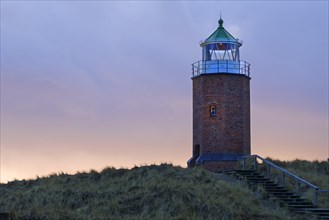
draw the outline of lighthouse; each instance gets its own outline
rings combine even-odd
[[[188,167],[201,166],[210,171],[216,172],[236,169],[238,161],[245,155],[250,155],[250,69],[250,65],[247,61],[240,60],[240,49],[242,42],[232,36],[224,27],[222,18],[218,22],[218,28],[205,40],[200,43],[202,50],[202,60],[196,62],[192,64],[193,102],[193,138],[192,157],[187,162]]]

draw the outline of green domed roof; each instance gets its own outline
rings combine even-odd
[[[200,44],[202,46],[209,44],[216,43],[227,43],[238,44],[239,46],[243,45],[236,39],[227,31],[225,29],[223,26],[223,20],[220,18],[219,22],[218,20],[219,26],[216,31],[211,34],[207,39]]]

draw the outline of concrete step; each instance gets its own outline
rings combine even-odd
[[[262,177],[246,177],[247,180],[254,181],[269,181],[270,179]]]
[[[309,208],[305,210],[307,211],[321,214],[325,213],[323,214],[329,214],[329,209],[327,208]]]
[[[258,174],[253,173],[251,174],[247,174],[246,176],[246,174],[243,176],[248,177],[255,177],[256,179],[256,177],[260,178],[264,178],[264,175],[257,173]]]
[[[260,185],[264,187],[265,186],[269,183],[266,181],[248,181],[256,185]]]
[[[287,189],[281,186],[267,186],[266,184],[265,189],[271,190],[274,189],[282,190],[280,189],[285,189],[285,190]]]
[[[307,201],[295,201],[293,202],[288,202],[289,207],[291,205],[308,205],[315,206],[313,204]]]
[[[320,216],[328,216],[329,218],[329,212],[312,212],[315,213]]]
[[[287,190],[287,189],[281,186],[277,186],[279,185],[275,186],[270,185],[272,186],[265,185],[264,188],[267,190]]]
[[[270,194],[275,196],[279,198],[282,197],[280,198],[284,197],[295,198],[300,198],[298,197],[294,197],[294,194],[289,192],[269,192]]]
[[[266,187],[278,187],[280,186],[272,181],[271,183],[268,183],[267,182]]]
[[[258,172],[252,171],[237,171],[236,173],[240,175],[247,176],[255,176],[262,175]]]
[[[231,175],[235,175],[238,174],[234,171],[226,171],[225,174]]]
[[[240,173],[260,173],[258,171],[252,170],[241,170],[237,169],[236,171],[235,169],[235,172]]]
[[[287,196],[277,196],[276,198],[280,199],[281,200],[286,202],[287,203],[289,201],[302,201],[300,200],[295,200],[300,198],[294,198]],[[303,201],[305,201],[304,199]]]
[[[290,192],[286,189],[268,189],[264,188],[269,192],[276,192],[281,193]]]
[[[315,208],[317,207],[312,204],[310,205],[299,204],[295,204],[297,205],[289,205],[287,206],[291,209],[300,210],[300,211],[310,208]]]
[[[294,212],[302,214],[304,213],[308,213],[311,214],[316,215],[321,219],[328,219],[329,217],[329,209],[319,208],[306,208],[302,209],[299,209],[294,211]]]
[[[253,181],[248,180],[248,182],[252,183],[256,185],[260,185],[264,186],[269,182],[265,181],[255,181],[257,180]]]
[[[278,198],[283,201],[287,204],[290,202],[302,202],[307,201],[305,199],[291,198],[287,197],[289,198]]]

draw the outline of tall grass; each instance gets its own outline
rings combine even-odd
[[[166,164],[137,167],[130,170],[126,169],[116,169],[109,167],[100,172],[93,171],[87,172],[80,172],[74,175],[60,174],[53,174],[47,177],[31,180],[15,181],[0,185],[0,211],[10,212],[18,219],[186,219],[190,220],[197,219],[295,219],[287,210],[269,203],[253,192],[242,183],[223,174],[214,174],[199,168],[187,169]]]

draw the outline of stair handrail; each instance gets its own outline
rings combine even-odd
[[[269,179],[270,177],[270,167],[272,167],[291,177],[296,180],[297,180],[298,187],[298,191],[300,191],[300,183],[304,183],[305,184],[314,190],[314,198],[313,203],[316,207],[318,204],[318,193],[329,193],[329,190],[321,190],[316,186],[312,184],[298,176],[279,166],[262,157],[258,155],[248,155],[242,157],[243,162],[242,166],[244,171],[246,166],[245,164],[245,160],[248,158],[250,158],[254,159],[254,170],[257,171],[257,158],[259,159],[269,166],[268,173]],[[283,178],[283,185],[285,184]]]
[[[283,168],[282,168],[266,159],[261,157],[262,156],[256,155],[251,155],[249,156],[245,156],[243,157],[244,159],[249,157],[250,158],[257,158],[261,160],[265,163],[288,175],[301,182],[309,186],[314,189],[318,190],[319,188],[316,186],[312,184],[298,176],[294,174]]]

